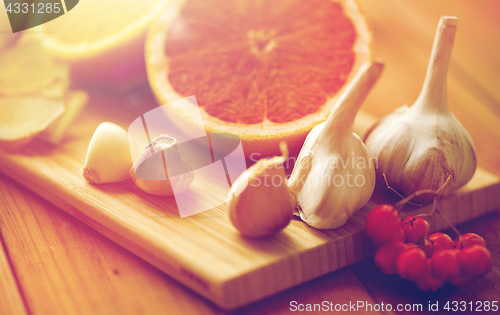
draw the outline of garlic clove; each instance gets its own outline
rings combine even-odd
[[[404,106],[380,120],[368,133],[365,137],[365,142],[368,149],[373,156],[377,157],[378,166],[377,171],[377,180],[380,184],[385,186],[383,174],[385,174],[390,186],[399,191],[403,196],[408,196],[417,191],[427,189],[436,190],[444,185],[450,175],[450,179],[442,193],[445,197],[455,189],[467,183],[472,177],[477,166],[475,149],[472,139],[466,130],[451,112],[448,107],[447,100],[446,76],[456,31],[457,19],[453,17],[442,17],[437,30],[425,81],[420,95],[411,107]],[[415,202],[424,203],[429,201],[433,198],[433,194],[422,194],[413,199]]]
[[[176,139],[167,135],[160,135],[149,144],[144,150],[129,171],[132,179],[140,189],[150,194],[160,196],[169,196],[182,193],[189,188],[194,178],[193,170],[185,157],[178,148]]]
[[[93,184],[99,184],[123,181],[129,178],[128,171],[132,164],[130,153],[127,131],[118,125],[108,122],[104,122],[99,125],[93,135],[88,148],[85,160],[83,175],[87,181]]]
[[[282,165],[287,158],[288,154],[285,143],[283,142],[279,145],[282,152],[282,156],[276,156],[270,159],[262,159],[242,173],[232,185],[226,203],[229,217],[231,222],[242,235],[250,237],[264,237],[272,235],[287,226],[293,216],[293,211],[294,203],[286,185],[286,175]]]
[[[311,226],[320,229],[331,229],[341,227],[358,210],[368,202],[374,190],[375,184],[375,169],[368,151],[359,137],[351,131],[356,114],[368,93],[382,72],[383,62],[376,61],[362,66],[359,71],[343,92],[327,120],[314,128],[309,134],[300,152],[295,166],[288,182],[290,191],[297,201],[299,212],[302,220]]]
[[[333,152],[315,152],[302,160],[298,166],[303,173],[305,168],[310,171],[305,175],[297,175],[293,173],[289,181],[290,190],[297,200],[300,207],[300,218],[309,225],[318,229],[333,229],[344,225],[351,216],[365,205],[371,197],[375,187],[375,168],[372,163],[370,155],[359,137],[354,134]],[[308,164],[313,167],[307,168]]]

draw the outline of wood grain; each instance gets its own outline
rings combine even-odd
[[[0,243],[0,314],[18,314],[20,315],[27,314],[22,298],[21,293],[16,282],[14,273],[9,262],[4,248],[3,233],[2,234],[3,226],[0,215],[0,240],[2,240]],[[3,202],[0,205],[0,209],[4,207]]]
[[[57,208],[0,175],[0,200],[6,201],[0,204],[0,218],[3,234],[8,241],[4,243],[10,249],[11,261],[19,278],[23,293],[27,298],[30,314],[38,315],[51,314],[176,314],[219,314],[226,313],[200,297],[149,264]],[[350,301],[365,301],[369,303],[424,303],[437,300],[494,300],[498,291],[492,289],[499,285],[500,251],[492,251],[495,263],[494,271],[486,277],[471,280],[463,287],[447,286],[438,292],[422,293],[412,284],[396,277],[384,275],[369,259],[311,281],[239,310],[234,314],[280,314],[289,312],[291,301],[313,304],[327,301],[337,304],[344,304]],[[483,235],[490,248],[498,248],[500,236],[500,213],[496,213],[459,227],[462,232],[475,232]],[[361,309],[359,314],[374,314]],[[23,312],[10,312],[0,314],[23,314]],[[37,262],[38,268],[33,268],[33,261]]]
[[[456,14],[459,18],[459,27],[450,70],[450,107],[474,138],[478,152],[480,165],[500,176],[500,152],[498,126],[500,122],[498,92],[500,53],[498,37],[500,29],[497,19],[498,1],[465,2],[420,0],[416,1],[385,0],[381,1],[360,0],[372,22],[374,34],[374,56],[385,58],[387,65],[386,71],[363,107],[366,111],[376,116],[380,116],[405,103],[413,102],[421,87],[436,25],[441,14]],[[319,301],[323,297],[333,297],[332,292],[338,293],[332,284],[344,285],[348,280],[344,282],[330,281],[340,274],[352,281],[352,270],[378,301],[414,301],[415,286],[402,281],[390,286],[384,286],[389,278],[377,274],[372,262],[367,260],[352,268],[343,269],[251,306],[259,311],[284,312],[289,308],[283,302],[294,296],[305,302]],[[458,298],[467,300],[476,295],[480,298],[492,298],[498,291],[498,263],[493,272],[484,279],[473,280],[464,287],[454,288]],[[96,308],[101,314],[117,308],[114,301],[122,296],[135,300],[134,305],[145,312],[153,313],[153,308],[148,307],[149,303],[163,303],[146,299],[142,303],[137,293],[133,296],[112,287],[103,286],[102,291],[110,291],[108,300],[99,302],[110,308]],[[183,302],[184,295],[190,295],[181,286],[168,283],[158,289],[170,292],[178,297],[178,301],[171,299],[174,309],[172,313],[186,313],[193,309]],[[75,255],[85,261],[96,257],[105,261],[113,252],[113,245],[110,241],[101,251],[96,251],[91,255]],[[116,282],[116,278],[95,278],[94,285],[88,284],[73,293],[84,296],[107,281]],[[482,233],[493,231],[497,226],[488,223],[498,222],[498,215],[479,220],[484,223],[478,231]],[[74,230],[67,231],[67,237],[80,237],[80,233],[92,233],[82,225]],[[29,228],[22,230],[13,229],[11,233],[16,236],[30,238],[28,230],[37,222],[30,221]],[[350,291],[353,297],[366,296],[366,291],[356,286]],[[142,278],[144,270],[135,265],[129,271]],[[446,298],[450,288],[427,297]],[[56,293],[64,297],[64,289],[50,283]],[[103,112],[116,110],[107,104],[99,103]],[[493,254],[498,253],[498,242],[489,242]],[[33,277],[46,277],[42,269],[32,273]],[[133,286],[137,283],[129,280],[122,282],[121,286]],[[29,291],[31,284],[27,282],[22,285],[23,291]],[[79,273],[64,264],[61,270]],[[40,303],[46,297],[34,295],[33,299]],[[65,203],[64,208],[70,212],[75,210]],[[30,268],[30,265],[19,264],[19,269]],[[48,209],[37,209],[37,214],[41,211],[51,213]],[[123,106],[132,106],[132,102],[123,102]],[[76,276],[67,280],[79,282]],[[119,258],[114,262],[118,265],[123,263]],[[48,256],[51,252],[45,251],[41,256]],[[23,251],[26,256],[32,255],[30,251]],[[204,306],[198,306],[201,312],[205,311]],[[146,285],[143,290],[151,294]],[[344,295],[340,302],[348,301]],[[45,246],[40,241],[36,246]],[[73,308],[69,313],[78,313]],[[491,235],[498,239],[498,233]],[[123,257],[130,257],[123,251]],[[72,220],[67,215],[64,220]],[[78,232],[80,228],[88,232]],[[24,198],[30,194],[23,193]]]
[[[218,208],[192,218],[179,220],[172,202],[146,196],[131,183],[93,187],[86,184],[80,175],[87,144],[97,124],[108,119],[126,126],[145,106],[137,106],[125,116],[118,114],[108,102],[120,102],[116,99],[102,100],[94,98],[92,107],[73,129],[69,140],[58,150],[39,144],[32,145],[20,154],[0,157],[2,170],[40,195],[160,268],[198,292],[229,308],[250,302],[360,260],[370,254],[370,247],[362,241],[360,234],[364,212],[360,212],[347,226],[338,231],[325,233],[313,231],[296,221],[286,230],[265,243],[241,239],[228,223],[223,210]],[[436,24],[422,9],[410,9],[408,2],[387,1],[389,5],[408,15],[396,15],[369,2],[363,3],[373,20],[375,56],[385,58],[388,66],[386,72],[368,100],[365,107],[368,112],[376,108],[376,114],[381,115],[417,96],[422,82]],[[450,103],[453,110],[471,132],[477,143],[486,143],[490,139],[477,139],[485,133],[480,128],[495,125],[497,117],[485,114],[485,122],[465,120],[471,113],[470,103],[478,104],[473,110],[483,114],[489,107],[480,103],[467,81],[471,76],[457,75],[452,62],[450,74]],[[447,201],[450,210],[464,207],[464,211],[449,212],[453,222],[463,222],[470,215],[476,217],[484,211],[494,209],[499,200],[484,197],[495,196],[496,179],[478,171],[474,184],[481,183],[484,176],[493,189],[479,189],[477,195]],[[362,113],[357,127],[367,128],[372,118]],[[289,270],[282,280],[277,275],[283,270]],[[442,221],[432,224],[436,228],[445,227]],[[263,290],[259,279],[268,280]],[[461,57],[460,65],[464,65],[468,57]],[[304,268],[306,260],[315,262]],[[484,149],[478,147],[479,157]],[[459,47],[460,30],[456,41]],[[467,56],[473,53],[468,48]],[[485,86],[489,94],[490,88]]]
[[[252,240],[241,237],[229,222],[223,205],[208,211],[184,218],[179,217],[174,199],[150,196],[139,190],[130,180],[123,183],[94,186],[87,183],[81,175],[85,152],[95,127],[100,121],[119,120],[116,112],[112,118],[100,110],[96,110],[99,100],[94,98],[94,105],[87,110],[71,131],[72,138],[55,149],[41,142],[34,143],[15,153],[0,153],[0,170],[7,175],[128,249],[223,308],[234,309],[284,290],[327,273],[347,266],[370,256],[373,252],[373,245],[362,233],[366,215],[376,204],[389,202],[393,203],[397,200],[383,194],[375,194],[371,201],[351,218],[346,225],[338,229],[327,231],[318,231],[299,221],[294,221],[282,232],[266,240]],[[497,209],[500,205],[500,181],[497,177],[479,169],[469,184],[441,202],[443,211],[453,223],[460,223]],[[192,184],[199,187],[210,187],[204,196],[214,196],[214,192],[222,193],[224,188],[216,186],[211,178],[198,178]],[[370,127],[374,120],[370,115],[361,114],[355,126]],[[446,227],[445,220],[436,216],[432,225],[434,230]],[[417,209],[412,207],[408,213],[429,212],[430,206]],[[122,114],[121,119],[125,121],[130,118],[130,114]]]
[[[27,194],[22,187],[0,176],[0,198],[7,201],[0,205],[0,219],[4,222],[2,226],[13,265],[15,266],[31,314],[146,314],[220,314],[224,312],[212,304],[204,300],[144,261],[120,247],[105,237],[33,194]],[[284,312],[289,309],[291,300],[303,304],[303,295],[318,292],[325,292],[323,295],[307,302],[319,304],[325,299],[335,304],[342,304],[354,294],[359,298],[370,303],[375,302],[351,272],[337,272],[329,275],[322,281],[316,280],[273,297],[275,304],[270,310],[266,303],[258,303],[238,311],[239,314],[254,314],[266,311]],[[9,311],[1,314],[24,314],[20,311]],[[9,296],[16,292],[9,288]]]
[[[201,299],[187,289],[144,261],[131,254],[119,246],[42,199],[30,194],[26,195],[22,187],[10,182],[0,175],[0,219],[5,245],[9,250],[9,256],[24,294],[30,314],[154,314],[180,314],[187,310],[194,314],[216,314],[220,312],[209,303]],[[15,282],[10,281],[8,287],[4,286],[9,278],[3,271],[0,278],[0,302],[0,314],[24,314]],[[5,297],[8,303],[2,303]],[[2,266],[1,271],[7,270]]]

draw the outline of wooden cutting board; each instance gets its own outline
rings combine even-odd
[[[193,290],[225,309],[233,309],[250,303],[371,256],[374,252],[374,245],[363,230],[366,214],[377,204],[398,201],[396,197],[380,193],[375,194],[370,202],[350,219],[346,225],[336,230],[320,231],[309,227],[299,220],[293,220],[285,230],[268,239],[254,240],[241,237],[229,222],[223,206],[185,218],[180,218],[173,198],[152,196],[144,193],[130,180],[122,183],[93,186],[87,183],[82,176],[83,164],[88,144],[95,128],[101,121],[113,121],[126,127],[136,116],[148,110],[140,106],[130,109],[108,105],[122,102],[122,99],[91,97],[91,104],[72,127],[66,141],[57,148],[39,141],[32,143],[16,153],[0,152],[0,171],[157,267]],[[470,183],[441,202],[441,208],[453,223],[461,223],[500,208],[500,179],[479,168]],[[215,187],[209,178],[198,178],[192,185],[207,190],[207,196],[219,193],[224,190]],[[359,134],[363,134],[375,120],[367,114],[359,112],[355,129]],[[438,230],[447,227],[446,223],[436,215],[432,223],[432,230]],[[409,206],[405,214],[429,212],[430,208]]]

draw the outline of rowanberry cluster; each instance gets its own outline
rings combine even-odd
[[[402,278],[414,282],[423,291],[436,290],[446,282],[456,285],[462,285],[467,279],[488,273],[492,267],[492,259],[483,238],[476,234],[470,233],[459,236],[455,242],[445,233],[433,233],[426,238],[429,223],[420,216],[409,216],[402,221],[397,209],[391,205],[381,205],[374,208],[367,216],[365,226],[367,233],[378,247],[375,256],[375,264],[386,274],[398,274]]]

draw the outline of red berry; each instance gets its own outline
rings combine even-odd
[[[458,238],[455,242],[455,248],[461,249],[472,245],[479,245],[485,247],[486,247],[486,243],[482,237],[474,233],[469,233],[462,235],[462,242],[460,242],[460,238]]]
[[[375,264],[380,268],[383,273],[391,275],[397,273],[396,262],[397,258],[402,251],[406,249],[406,244],[400,241],[391,241],[386,243],[379,247],[375,255]]]
[[[374,242],[376,246],[380,246],[383,244],[393,241],[400,241],[404,243],[405,241],[405,234],[403,230],[404,229],[400,229],[400,232],[396,234],[388,241],[381,241],[377,239],[373,239],[373,243]]]
[[[365,226],[367,232],[369,236],[378,241],[382,241],[382,242],[391,240],[401,229],[401,218],[400,218],[397,210],[391,205],[381,205],[374,208],[368,215],[366,219]]]
[[[441,280],[432,273],[431,268],[431,259],[427,258],[426,263],[426,270],[425,275],[421,278],[417,279],[416,284],[422,291],[429,291],[427,290],[435,291],[442,286],[443,282],[442,280]]]
[[[409,242],[419,244],[423,239],[427,230],[428,226],[428,222],[421,217],[409,216],[402,223],[402,227],[405,233],[406,237],[406,242]]]
[[[439,279],[443,281],[449,281],[449,279],[458,279],[461,275],[461,269],[459,260],[458,256],[461,250],[455,249],[442,249],[437,251],[432,255],[431,262],[432,271],[435,276]]]
[[[485,274],[489,272],[492,268],[492,259],[490,253],[486,248],[479,245],[472,245],[461,250],[459,256],[460,265],[462,270],[466,276],[473,277]]]
[[[398,273],[400,277],[407,280],[414,281],[424,276],[426,272],[427,264],[427,260],[425,252],[419,248],[406,248],[398,257],[396,263]]]
[[[422,247],[422,248],[427,255],[427,257],[431,258],[434,252],[435,252],[440,249],[449,249],[453,248],[454,244],[452,240],[447,234],[441,233],[432,233],[427,239],[427,244],[423,246]]]
[[[406,236],[404,230],[401,228],[399,233],[395,236],[394,240],[396,240],[400,241],[404,243],[406,238]]]

